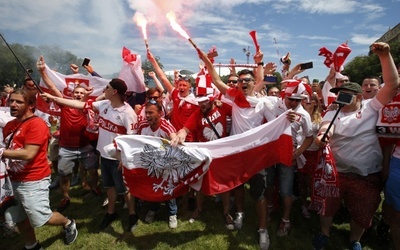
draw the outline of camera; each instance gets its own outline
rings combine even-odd
[[[300,64],[300,69],[303,70],[313,68],[313,62],[306,62],[308,63],[304,63]]]
[[[88,58],[84,58],[82,65],[82,67],[88,66],[90,61],[90,59]]]
[[[348,105],[351,104],[353,99],[354,95],[350,93],[340,91],[337,96],[336,101],[335,99],[335,103],[344,105]]]

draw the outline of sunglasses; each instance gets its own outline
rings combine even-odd
[[[149,100],[156,100],[160,98],[160,96],[149,96],[149,98],[148,96]]]
[[[237,84],[238,82],[238,80],[228,80],[227,83],[232,83]]]
[[[240,83],[245,83],[243,82],[248,83],[255,80],[251,78],[239,78],[238,81]]]
[[[301,102],[303,100],[299,99],[288,98],[289,101],[293,102],[293,101],[297,102]]]
[[[179,77],[178,81],[183,81],[181,80],[185,81],[189,81],[190,78],[186,76],[184,77]]]

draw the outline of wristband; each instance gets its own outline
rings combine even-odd
[[[264,66],[264,62],[260,62],[256,64],[258,65],[256,66]]]

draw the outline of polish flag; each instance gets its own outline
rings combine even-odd
[[[132,195],[148,201],[155,201],[159,202],[169,200],[185,194],[191,187],[197,190],[202,190],[207,196],[228,191],[246,182],[256,173],[277,163],[281,163],[290,166],[292,162],[292,144],[291,127],[285,113],[274,120],[265,124],[240,134],[231,136],[208,142],[196,143],[189,143],[176,147],[171,147],[165,139],[154,137],[135,135],[125,135],[116,137],[113,145],[108,146],[106,150],[111,154],[116,148],[121,151],[121,160],[124,166],[123,170],[124,182]]]

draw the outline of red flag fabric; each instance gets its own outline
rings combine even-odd
[[[325,214],[326,204],[325,197],[339,197],[339,188],[338,175],[335,162],[329,143],[328,143],[326,147],[319,152],[318,159],[318,164],[317,168],[314,173],[312,181],[312,185],[311,202],[308,209],[316,211],[319,214]]]
[[[132,195],[150,201],[165,201],[180,196],[188,191],[189,186],[197,190],[202,190],[204,194],[209,195],[225,192],[248,181],[253,175],[265,168],[280,162],[286,165],[291,165],[292,159],[292,144],[291,127],[285,113],[274,120],[244,133],[208,142],[198,143],[187,143],[183,146],[171,147],[165,140],[154,137],[134,135],[119,136],[115,138],[115,145],[121,152],[121,160],[124,166],[123,173],[125,182]]]
[[[348,44],[344,43],[337,48],[333,55],[333,60],[334,68],[336,72],[340,72],[342,70],[340,70],[345,60],[349,54],[350,54],[351,50],[347,45]]]

